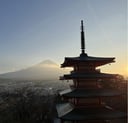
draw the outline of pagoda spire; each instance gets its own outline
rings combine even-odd
[[[85,54],[85,44],[84,31],[83,20],[81,20],[81,50],[82,54]]]

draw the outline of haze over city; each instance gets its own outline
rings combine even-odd
[[[102,72],[117,73],[126,76],[128,71],[127,60],[127,23],[126,16],[127,18],[127,0],[71,0],[64,1],[54,0],[54,2],[49,0],[48,1],[38,0],[39,1],[31,0],[24,0],[20,1],[14,0],[2,0],[0,3],[0,45],[0,73],[4,73],[8,72],[15,71],[29,67],[39,63],[47,59],[52,60],[58,64],[61,64],[63,61],[65,56],[79,56],[80,52],[80,21],[84,19],[85,40],[86,50],[87,54],[91,56],[112,57],[116,57],[116,62],[110,65],[112,66],[107,65],[102,68]]]

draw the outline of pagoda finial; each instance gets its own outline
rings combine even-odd
[[[85,52],[85,42],[84,33],[83,20],[81,20],[81,50],[83,55]]]

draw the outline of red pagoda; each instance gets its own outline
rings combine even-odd
[[[123,95],[119,91],[115,89],[105,88],[102,86],[102,82],[110,82],[110,80],[114,79],[116,75],[117,74],[113,74],[101,73],[100,70],[96,68],[98,67],[107,64],[113,63],[115,58],[113,57],[106,58],[102,57],[96,57],[88,56],[85,52],[85,42],[83,25],[83,21],[81,21],[81,52],[80,56],[76,57],[66,57],[64,63],[60,65],[62,68],[67,67],[73,67],[73,71],[70,72],[70,74],[63,75],[60,79],[61,80],[73,80],[73,84],[69,89],[62,92],[60,92],[61,102],[61,103],[57,105],[57,109],[58,115],[59,118],[61,123],[109,123],[111,120],[116,119],[124,118],[125,114],[122,112],[114,110],[114,109],[106,104],[104,100],[108,97],[110,98],[117,97]]]

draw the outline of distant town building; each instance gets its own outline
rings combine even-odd
[[[66,57],[64,63],[60,65],[62,68],[67,67],[73,67],[73,71],[70,72],[70,74],[63,75],[63,76],[59,78],[62,80],[73,80],[73,84],[69,89],[59,93],[61,100],[59,104],[57,104],[57,108],[58,118],[59,119],[61,123],[108,123],[112,120],[114,119],[118,119],[126,117],[125,113],[118,111],[117,111],[105,103],[104,99],[108,97],[110,98],[119,97],[123,94],[116,89],[113,89],[101,86],[103,82],[107,82],[111,84],[111,82],[116,76],[116,74],[112,74],[102,73],[100,71],[97,67],[107,64],[113,63],[115,58],[113,57],[106,58],[104,57],[96,57],[88,56],[88,55],[85,51],[85,43],[84,32],[83,21],[81,21],[81,52],[80,56],[76,57]]]

